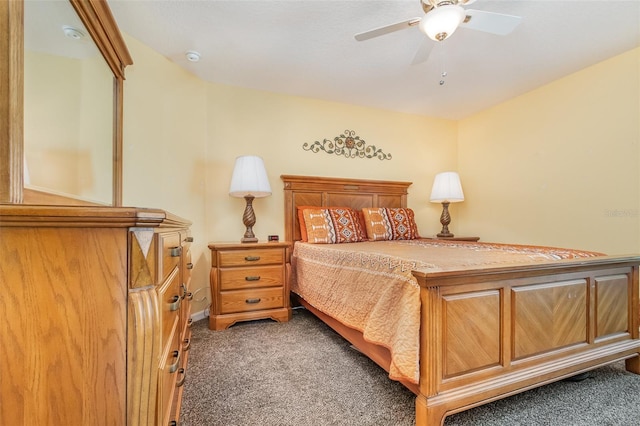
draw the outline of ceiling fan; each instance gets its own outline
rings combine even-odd
[[[452,35],[459,26],[498,35],[506,35],[512,32],[520,22],[522,17],[478,10],[466,9],[462,7],[475,2],[477,0],[419,0],[425,13],[424,17],[417,17],[356,34],[354,38],[358,41],[363,41],[397,31],[416,26],[432,40],[439,42],[443,41]],[[413,60],[414,64],[426,60],[433,44],[424,44],[419,50]]]

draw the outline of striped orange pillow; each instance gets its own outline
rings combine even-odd
[[[357,242],[368,240],[363,226],[359,218],[358,212],[350,208],[344,207],[328,207],[326,208],[310,208],[302,210],[307,238],[308,243],[318,243],[331,244]]]
[[[367,234],[369,241],[394,240],[408,240],[420,238],[418,232],[413,210],[406,208],[383,208],[366,208],[362,209],[364,216]]]

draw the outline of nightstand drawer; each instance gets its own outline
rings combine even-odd
[[[221,290],[231,290],[251,288],[282,286],[284,283],[284,268],[280,265],[266,266],[254,268],[244,268],[220,269],[220,277],[221,281],[220,286]]]
[[[284,263],[284,250],[280,249],[271,249],[267,248],[261,249],[255,248],[257,249],[225,251],[221,251],[218,253],[219,259],[219,267],[246,266],[255,266],[273,264],[278,264],[280,265]]]
[[[221,293],[221,303],[220,305],[222,314],[278,308],[283,307],[283,287],[274,287],[274,288],[243,290],[238,290]]]

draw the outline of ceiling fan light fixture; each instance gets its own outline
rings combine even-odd
[[[463,8],[456,4],[449,4],[440,6],[430,11],[420,22],[419,26],[422,32],[426,34],[431,39],[435,41],[442,41],[453,34],[465,17],[465,12]]]

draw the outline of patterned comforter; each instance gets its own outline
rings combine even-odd
[[[493,265],[544,262],[566,259],[597,256],[602,254],[591,252],[544,247],[436,240],[413,240],[409,241],[384,241],[341,244],[315,244],[296,242],[293,253],[291,290],[316,308],[336,319],[345,325],[362,332],[365,340],[386,347],[391,355],[389,378],[396,380],[405,380],[417,384],[419,379],[419,343],[420,307],[419,286],[410,271],[417,269],[425,271],[442,271],[466,269],[480,266]]]

